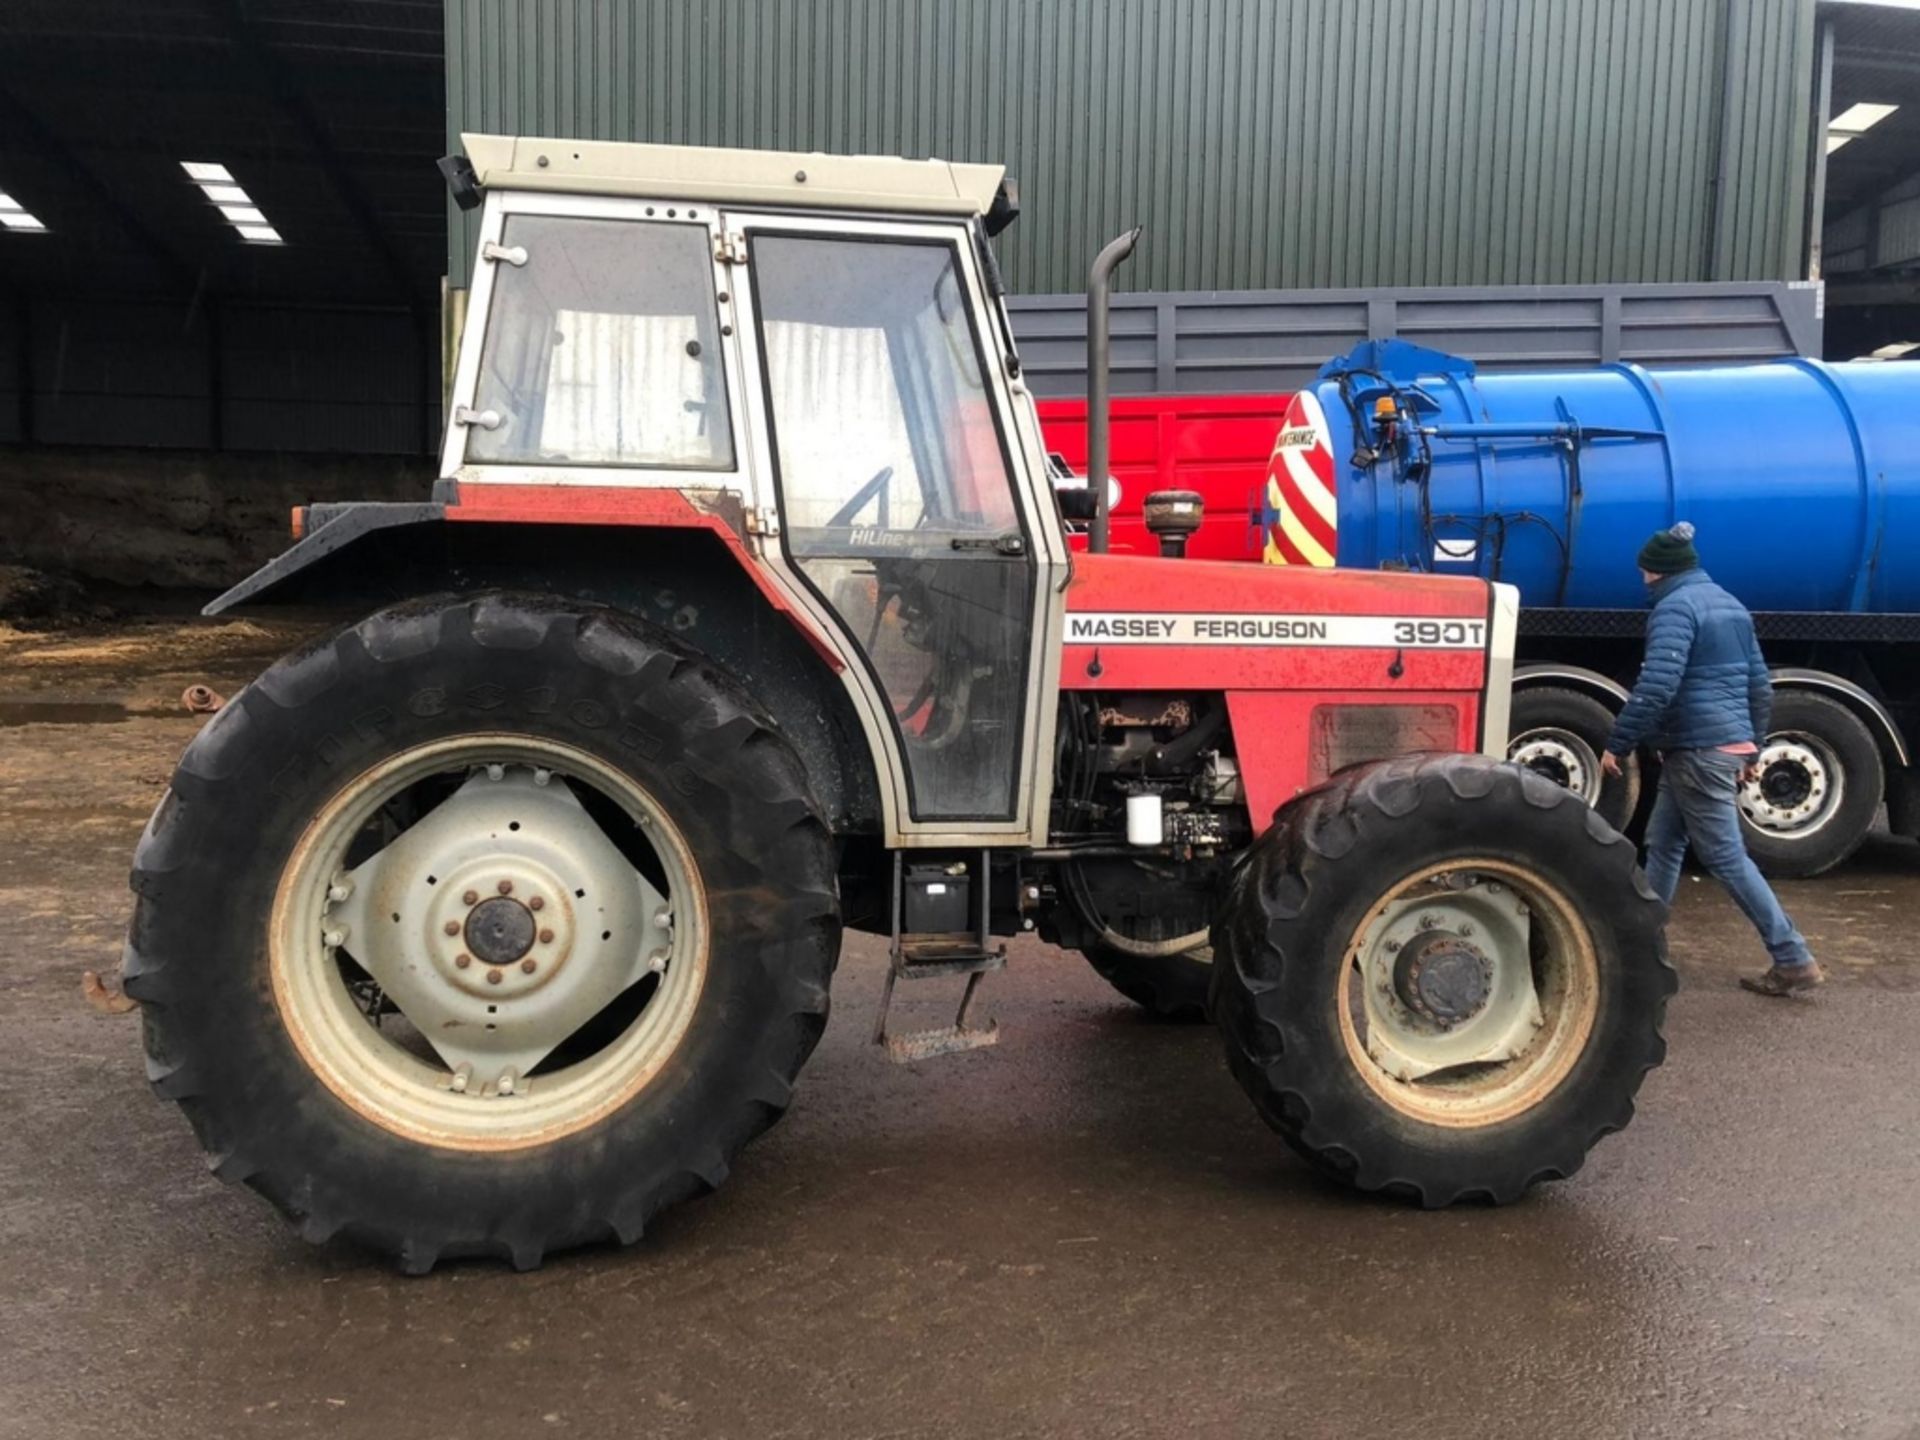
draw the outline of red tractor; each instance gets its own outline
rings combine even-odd
[[[891,937],[879,1036],[904,1061],[991,1042],[977,988],[1025,930],[1082,951],[1122,992],[1163,1011],[1212,1015],[1238,1081],[1281,1136],[1331,1176],[1428,1205],[1515,1199],[1627,1122],[1673,987],[1659,906],[1639,879],[1632,848],[1564,790],[1484,754],[1502,748],[1515,605],[1504,586],[1401,574],[1316,572],[1102,553],[1071,554],[989,246],[1015,209],[997,166],[472,136],[442,167],[461,206],[484,208],[440,481],[430,503],[308,507],[290,550],[213,605],[316,600],[372,612],[277,662],[214,717],[189,748],[136,853],[125,987],[141,1004],[152,1083],[186,1110],[219,1175],[261,1192],[315,1241],[343,1233],[419,1272],[446,1255],[497,1255],[526,1268],[562,1246],[635,1239],[661,1208],[720,1185],[740,1147],[778,1119],[824,1026],[843,927]],[[965,988],[954,1025],[918,1035],[887,1031],[894,984],[942,977]]]

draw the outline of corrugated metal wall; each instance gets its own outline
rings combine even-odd
[[[446,11],[449,131],[471,130],[1005,161],[1022,183],[1026,215],[1001,242],[1011,284],[1024,292],[1077,290],[1101,241],[1136,220],[1148,234],[1122,282],[1136,290],[1793,278],[1799,274],[1815,0],[691,0],[644,4],[594,0],[449,0]],[[458,214],[450,228],[450,276],[463,285],[473,234]]]
[[[8,318],[21,326],[25,343],[0,345],[0,443],[103,446],[129,445],[184,449],[410,455],[431,449],[440,424],[431,341],[405,310],[226,303],[216,308],[163,302],[55,300],[24,304]]]

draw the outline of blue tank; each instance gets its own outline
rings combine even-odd
[[[1824,363],[1802,359],[1738,366],[1656,371],[1625,363],[1572,371],[1480,374],[1471,362],[1399,341],[1376,341],[1330,363],[1289,413],[1272,466],[1270,559],[1369,568],[1391,565],[1501,579],[1519,585],[1524,605],[1628,609],[1646,603],[1634,556],[1648,534],[1683,518],[1694,523],[1704,567],[1755,611],[1920,612],[1920,363]]]

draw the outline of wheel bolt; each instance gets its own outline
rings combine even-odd
[[[476,891],[469,889],[462,895],[462,902],[469,907],[476,905],[479,899],[478,893]]]
[[[466,969],[471,965],[472,961],[470,955],[463,953],[459,953],[454,958],[454,963],[457,969]]]
[[[503,879],[498,882],[497,887],[498,894],[507,895],[511,894],[513,887],[512,881],[508,879]]]
[[[526,903],[529,909],[537,912],[544,908],[544,898],[538,895],[529,898]]]
[[[490,969],[487,973],[487,982],[493,985],[497,985],[501,983],[503,978],[502,972],[498,969]]]
[[[552,943],[554,939],[554,931],[550,929],[544,929],[539,932],[539,941],[542,943]]]
[[[537,963],[532,957],[521,960],[520,967],[523,973],[531,975],[537,970]]]
[[[444,925],[444,933],[450,936],[456,936],[460,931],[461,927],[458,921],[454,920],[447,920]]]

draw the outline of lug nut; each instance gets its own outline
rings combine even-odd
[[[479,899],[478,893],[476,891],[469,889],[462,895],[462,902],[469,907],[476,905]]]
[[[537,963],[533,958],[529,957],[520,961],[520,968],[523,973],[531,975],[537,971]]]
[[[513,887],[512,881],[508,879],[501,879],[496,886],[497,890],[500,895],[507,895],[511,894]]]
[[[538,936],[540,943],[552,943],[554,939],[555,933],[552,929],[544,929],[540,931]]]
[[[544,908],[544,898],[538,895],[534,895],[527,900],[527,905],[530,910],[537,912]]]
[[[463,953],[459,953],[454,958],[454,963],[457,969],[466,969],[471,965],[472,961],[470,955]]]
[[[459,934],[461,927],[458,921],[454,920],[447,920],[444,925],[444,933],[449,936],[454,936]]]
[[[498,969],[490,969],[487,973],[487,982],[493,985],[497,985],[501,983],[503,978],[502,972]]]

